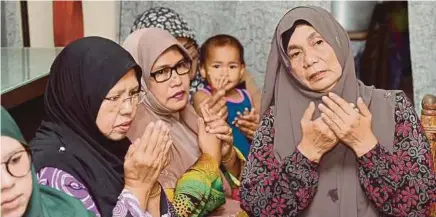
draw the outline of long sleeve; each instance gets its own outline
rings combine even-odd
[[[199,159],[177,182],[175,189],[165,189],[169,199],[173,204],[178,216],[204,216],[208,214],[225,203],[225,195],[223,192],[223,185],[218,165],[209,155],[203,154]]]
[[[99,211],[96,206],[91,195],[86,187],[79,181],[68,173],[62,170],[56,168],[50,167],[45,167],[39,171],[38,176],[38,183],[56,189],[65,193],[82,201],[86,209],[93,212],[97,217],[101,216]],[[119,197],[116,205],[113,211],[113,217],[127,217],[129,212],[133,217],[151,217],[150,213],[142,211],[140,207],[139,202],[131,192],[125,189],[121,193]],[[172,215],[165,214],[161,216],[170,216]]]
[[[317,165],[309,160],[297,150],[287,157],[280,163],[276,160],[273,152],[274,124],[273,110],[269,109],[263,116],[259,129],[256,131],[248,159],[243,172],[240,193],[242,199],[241,204],[245,211],[251,216],[296,216],[304,210],[309,205],[317,190],[319,173],[317,171]]]
[[[367,196],[384,215],[401,217],[406,216],[428,216],[431,201],[434,196],[435,190],[435,183],[432,158],[429,144],[423,130],[417,115],[411,103],[404,94],[397,94],[396,99],[395,118],[396,122],[393,154],[379,144],[366,154],[358,159],[359,167],[359,180]]]

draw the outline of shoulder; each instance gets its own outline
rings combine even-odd
[[[414,111],[414,107],[412,102],[409,98],[403,91],[395,93],[394,103],[395,103],[396,108],[403,110],[408,109],[413,109]]]
[[[272,127],[274,124],[275,117],[274,116],[274,106],[270,106],[261,116],[260,125],[263,126],[267,126],[265,125]]]
[[[38,181],[39,184],[57,189],[70,194],[71,195],[75,195],[72,193],[79,191],[87,191],[87,189],[84,184],[80,182],[77,178],[65,171],[61,169],[53,167],[44,167],[40,171],[39,170],[37,175]]]

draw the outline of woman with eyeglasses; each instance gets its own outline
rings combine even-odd
[[[47,117],[42,123],[30,145],[34,154],[34,161],[40,184],[55,188],[81,200],[87,209],[99,216],[107,217],[112,216],[122,217],[129,216],[151,216],[147,205],[150,198],[156,198],[161,202],[156,216],[171,216],[169,205],[156,180],[161,170],[168,162],[168,152],[172,143],[168,133],[168,127],[160,121],[143,126],[141,135],[132,142],[125,137],[132,124],[138,104],[142,99],[140,79],[142,71],[130,54],[115,42],[99,37],[87,37],[73,42],[63,49],[53,62],[45,95],[45,109]]]
[[[5,109],[1,107],[1,153],[0,157],[1,163],[1,215],[4,217],[56,217],[60,216],[67,217],[79,217],[94,216],[93,213],[87,211],[80,201],[57,190],[38,184],[36,173],[32,165],[32,157],[28,146],[17,125],[13,119]]]
[[[201,76],[198,69],[199,55],[199,49],[198,42],[194,30],[190,28],[185,19],[175,11],[169,8],[163,7],[154,7],[145,11],[136,18],[131,29],[131,33],[138,29],[149,28],[160,28],[169,32],[172,36],[176,38],[178,42],[184,46],[192,60],[192,65],[189,73],[190,85],[189,94],[191,104],[193,95],[199,90],[204,89],[207,84],[206,79]],[[253,117],[252,113],[257,113],[260,109],[261,92],[255,82],[253,77],[249,72],[244,72],[241,80],[244,85],[240,86],[249,92],[253,100],[253,110],[244,113],[238,116],[235,124],[242,132],[247,137],[252,138],[258,126],[258,119]],[[228,115],[224,91],[217,91],[214,95],[214,99],[210,99],[207,103],[212,114],[217,114],[226,119]]]
[[[138,30],[129,35],[122,46],[130,52],[143,70],[143,87],[146,96],[142,103],[138,106],[137,115],[128,134],[129,139],[134,140],[140,137],[145,125],[156,120],[161,120],[169,125],[169,134],[173,142],[170,152],[170,162],[162,171],[158,179],[179,216],[226,216],[242,214],[239,203],[232,199],[232,193],[229,181],[232,181],[231,177],[239,177],[243,163],[240,157],[233,152],[233,140],[230,128],[224,120],[217,115],[210,114],[210,110],[203,106],[204,119],[199,119],[192,106],[188,103],[189,87],[189,73],[192,66],[190,56],[184,47],[168,32],[157,28],[151,28]],[[225,175],[220,172],[220,165],[223,170],[228,171]]]

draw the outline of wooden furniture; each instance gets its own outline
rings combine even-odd
[[[430,144],[431,149],[433,158],[434,168],[436,168],[436,96],[428,94],[423,97],[422,103],[421,120],[421,122],[423,127],[425,131],[427,137]],[[431,212],[430,216],[435,217],[436,217],[436,204],[432,204]]]
[[[362,31],[364,32],[348,32],[348,33],[350,40],[355,41],[365,41],[367,39],[368,33],[367,31]]]

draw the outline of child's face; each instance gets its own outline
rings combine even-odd
[[[245,70],[245,66],[240,62],[240,59],[238,49],[231,46],[225,45],[227,46],[213,47],[209,48],[208,56],[204,64],[201,68],[201,72],[202,76],[206,78],[209,84],[214,88],[219,89],[223,89],[227,91],[231,90],[238,85],[243,74]]]

